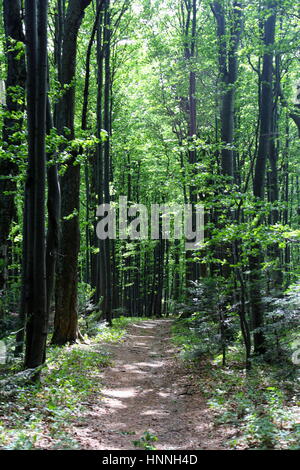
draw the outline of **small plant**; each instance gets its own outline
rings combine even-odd
[[[138,447],[147,450],[156,450],[156,447],[151,443],[158,441],[158,437],[148,431],[145,431],[140,439],[131,442],[133,443],[135,447]]]

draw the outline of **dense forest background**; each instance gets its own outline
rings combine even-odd
[[[118,317],[180,317],[197,339],[192,349],[194,356],[220,354],[223,367],[234,349],[240,350],[242,367],[250,371],[257,362],[286,368],[289,377],[297,372],[297,340],[299,333],[300,192],[299,171],[300,99],[300,21],[300,3],[288,0],[81,0],[1,0],[0,5],[0,123],[2,130],[0,150],[0,339],[5,340],[12,361],[21,359],[25,369],[32,369],[35,381],[46,358],[48,344],[60,346],[85,340],[86,324],[105,320],[110,325]],[[159,205],[202,204],[205,212],[205,237],[197,250],[185,251],[185,239],[166,239],[160,230],[158,240],[121,238],[98,240],[96,207],[104,202],[118,209],[119,196],[126,196],[129,204]]]

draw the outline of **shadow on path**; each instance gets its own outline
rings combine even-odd
[[[74,426],[73,431],[82,449],[108,450],[119,449],[135,449],[132,441],[139,439],[146,430],[158,437],[155,447],[160,450],[175,449],[189,450],[204,449],[224,449],[222,443],[226,437],[226,429],[220,436],[220,429],[213,428],[212,413],[199,393],[192,390],[192,382],[189,372],[175,357],[175,350],[170,343],[170,327],[172,320],[158,320],[144,321],[131,325],[125,341],[115,345],[109,345],[109,350],[112,354],[114,362],[112,367],[107,368],[102,375],[104,386],[102,390],[103,396],[97,400],[93,397],[82,423]]]

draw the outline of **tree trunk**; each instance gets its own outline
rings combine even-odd
[[[26,0],[25,6],[26,20],[27,70],[28,70],[27,87],[28,133],[28,171],[26,187],[27,193],[27,202],[25,206],[24,219],[26,234],[23,250],[26,262],[24,269],[27,275],[24,289],[28,288],[25,295],[21,297],[25,299],[26,323],[26,339],[25,368],[35,368],[44,363],[47,334],[46,280],[45,215],[46,150],[45,146],[46,132],[47,65],[47,20],[48,4],[47,0]]]
[[[110,204],[110,192],[109,188],[110,176],[110,146],[111,124],[110,120],[111,114],[110,110],[111,104],[111,79],[110,58],[111,36],[110,0],[106,0],[105,4],[104,21],[104,76],[104,95],[103,118],[104,129],[106,130],[107,134],[104,144],[103,159],[103,200],[105,204]],[[111,247],[112,241],[107,237],[102,244],[103,258],[103,269],[99,277],[104,276],[103,307],[103,314],[109,325],[111,325],[112,319],[112,284],[111,261]]]
[[[229,45],[227,48],[226,37],[226,25],[225,14],[222,5],[218,0],[212,3],[212,8],[217,24],[217,32],[219,47],[219,70],[221,78],[222,99],[221,108],[221,137],[223,145],[221,154],[222,160],[222,174],[233,178],[233,149],[231,148],[234,138],[234,115],[235,93],[235,86],[237,78],[237,50],[240,40],[242,27],[241,14],[241,3],[233,1],[233,22],[230,33]]]
[[[272,93],[273,55],[273,46],[275,37],[276,9],[273,1],[269,1],[266,8],[268,13],[264,23],[264,40],[265,52],[263,58],[263,65],[261,81],[261,90],[260,113],[259,119],[260,123],[259,142],[253,182],[253,194],[261,204],[264,198],[264,194],[266,169],[266,163],[270,151],[271,131],[273,98]],[[252,319],[252,326],[254,330],[254,352],[259,354],[265,352],[265,339],[262,329],[264,322],[264,313],[262,300],[261,269],[261,264],[263,260],[263,256],[260,245],[257,244],[252,248],[257,252],[249,257],[249,262],[251,274],[250,279],[251,284],[250,288]],[[260,225],[261,220],[257,221]]]
[[[79,197],[80,175],[80,166],[76,161],[76,154],[74,151],[72,158],[68,161],[66,170],[61,179],[61,215],[62,219],[61,226],[60,254],[57,265],[56,296],[54,331],[52,343],[61,345],[70,342],[75,342],[78,334],[77,319],[77,283],[78,257],[80,240],[79,223]],[[92,0],[74,0],[68,4],[64,26],[64,34],[61,59],[61,86],[69,85],[57,105],[57,123],[58,131],[64,136],[66,127],[70,130],[65,137],[70,140],[74,139],[75,87],[74,81],[76,69],[77,37],[85,10]]]
[[[60,188],[57,165],[52,163],[47,169],[48,195],[47,201],[48,219],[48,225],[46,247],[46,259],[47,309],[47,313],[48,319],[50,314],[51,304],[54,295],[55,283],[55,275],[56,265],[59,247],[60,215],[61,199]],[[53,127],[53,123],[49,98],[47,101],[47,132],[49,135],[51,130]],[[52,155],[47,155],[47,160],[51,159]]]
[[[191,169],[191,176],[192,182],[189,188],[189,201],[192,206],[192,230],[195,231],[196,227],[196,219],[195,206],[197,202],[197,198],[196,187],[194,181],[194,177],[196,170],[195,165],[197,161],[197,153],[194,147],[194,139],[197,133],[196,93],[196,73],[195,69],[196,49],[196,37],[197,15],[197,0],[192,0],[189,5],[188,10],[191,20],[187,32],[188,37],[186,39],[185,57],[188,62],[189,70],[189,87],[188,110],[188,137],[191,147],[188,151],[188,158]],[[186,270],[186,277],[187,281],[195,281],[197,278],[197,265],[192,259],[192,252],[187,250],[186,255],[188,259]]]

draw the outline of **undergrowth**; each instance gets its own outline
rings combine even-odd
[[[258,360],[253,359],[251,372],[244,369],[242,345],[229,348],[227,355],[227,366],[222,366],[222,356],[217,354],[201,354],[202,348],[196,333],[191,329],[188,321],[179,320],[175,322],[172,331],[172,340],[178,346],[181,356],[195,372],[199,386],[199,390],[205,397],[213,412],[215,424],[219,426],[228,426],[234,430],[234,437],[226,443],[229,448],[236,449],[300,449],[300,412],[299,373],[290,363],[282,364],[267,364]]]
[[[85,337],[87,344],[79,344],[57,347],[49,346],[47,350],[47,361],[42,371],[40,385],[29,385],[23,380],[17,378],[23,375],[20,371],[22,367],[21,360],[13,360],[1,370],[3,379],[0,394],[0,448],[10,450],[26,450],[43,448],[62,449],[78,449],[78,443],[68,431],[73,421],[79,422],[89,399],[94,394],[98,394],[97,398],[101,397],[101,373],[105,367],[111,364],[112,359],[105,349],[105,343],[121,341],[125,336],[128,324],[144,319],[137,318],[121,317],[113,320],[113,325],[110,329],[104,322],[94,325],[94,334],[92,338]]]

